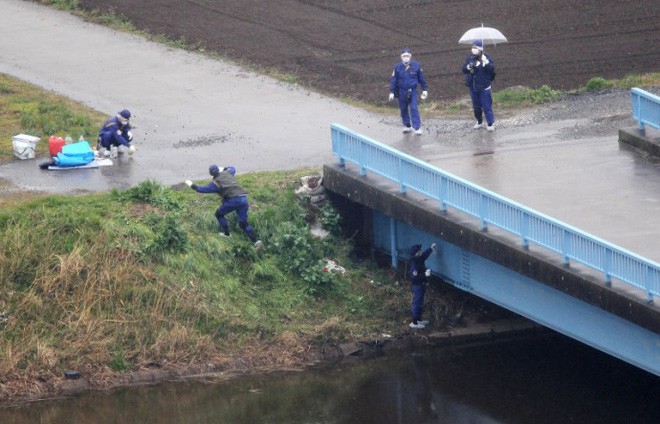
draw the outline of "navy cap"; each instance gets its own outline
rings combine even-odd
[[[218,174],[219,174],[220,170],[218,166],[214,164],[209,166],[209,171],[210,175],[215,176]]]
[[[413,245],[410,249],[410,254],[411,256],[415,256],[421,249],[422,245],[420,244],[415,244],[417,245]]]

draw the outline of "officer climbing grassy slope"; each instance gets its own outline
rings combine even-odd
[[[256,248],[260,249],[263,245],[262,241],[257,239],[254,230],[248,223],[248,216],[249,204],[247,198],[247,193],[238,183],[235,177],[236,170],[233,166],[225,167],[221,170],[216,164],[209,167],[209,173],[213,178],[211,182],[204,186],[198,186],[188,179],[185,183],[198,193],[215,193],[222,197],[222,202],[215,214],[217,220],[221,230],[220,235],[224,237],[230,237],[229,226],[226,220],[225,216],[230,213],[236,211],[238,223],[241,228],[247,235]]]

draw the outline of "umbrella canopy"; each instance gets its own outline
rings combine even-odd
[[[493,45],[501,43],[506,43],[507,41],[506,37],[498,30],[494,28],[481,26],[483,27],[479,27],[473,28],[464,33],[462,37],[459,40],[459,44],[470,44],[477,40],[481,40],[484,45],[491,44]]]

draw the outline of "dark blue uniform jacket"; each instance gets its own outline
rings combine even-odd
[[[397,94],[399,90],[407,90],[416,88],[418,84],[421,85],[423,91],[427,91],[427,84],[421,65],[417,62],[411,60],[407,65],[400,61],[395,67],[392,74],[390,84],[390,92]]]
[[[485,55],[489,62],[485,67],[481,64],[477,67],[475,67],[476,62],[481,60],[473,55],[469,54],[462,68],[462,70],[465,75],[465,84],[472,90],[483,90],[491,86],[491,84],[495,77],[495,65],[493,60],[490,55]],[[469,64],[472,64],[473,68],[472,70],[467,69]]]

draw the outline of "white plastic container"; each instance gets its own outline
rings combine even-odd
[[[12,137],[14,155],[18,158],[22,160],[35,158],[35,150],[36,144],[40,139],[39,137],[23,134],[19,134]]]

